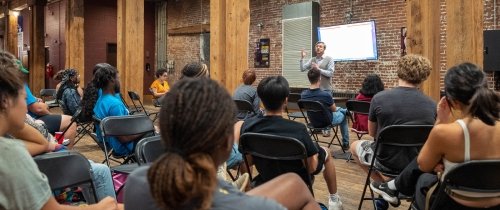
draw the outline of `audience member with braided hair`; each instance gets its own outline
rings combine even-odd
[[[163,101],[160,116],[160,122],[162,141],[168,150],[151,166],[144,166],[133,172],[128,178],[125,190],[125,205],[127,209],[174,209],[178,210],[187,209],[236,209],[240,210],[251,209],[320,209],[318,205],[302,180],[296,174],[286,174],[278,177],[244,194],[223,180],[217,179],[216,174],[217,167],[225,162],[229,155],[234,140],[233,125],[235,118],[236,108],[228,92],[215,81],[206,78],[192,79],[187,78],[177,82]]]
[[[80,76],[75,69],[68,69],[63,72],[61,81],[60,86],[56,93],[56,98],[61,105],[62,110],[64,114],[72,116],[77,110],[80,106],[81,98],[83,94],[83,91],[78,85],[80,81]]]
[[[94,68],[95,72],[94,77],[89,87],[85,89],[84,97],[89,97],[84,99],[82,106],[85,108],[86,112],[92,107],[93,115],[99,119],[103,119],[110,116],[122,116],[129,115],[129,112],[123,103],[119,94],[120,85],[118,71],[112,65],[105,63],[99,63]],[[143,135],[133,135],[129,136],[109,137],[107,142],[109,143],[115,155],[127,155],[134,152],[134,141],[138,140]],[[101,130],[97,126],[96,131],[97,136],[101,139]]]
[[[25,100],[26,94],[18,68],[14,63],[14,56],[6,52],[0,51],[0,93],[0,172],[4,181],[0,182],[0,209],[32,209],[53,210],[76,209],[100,209],[110,210],[118,208],[115,200],[108,197],[101,200],[98,204],[82,207],[65,206],[58,203],[53,196],[47,178],[39,171],[37,166],[27,149],[31,152],[35,152],[33,147],[29,146],[30,140],[22,141],[15,139],[4,138],[9,133],[15,133],[25,129],[34,129],[24,124],[27,111],[27,104]],[[38,142],[42,152],[47,146],[47,142],[42,140]]]
[[[415,193],[415,199],[418,209],[423,209],[425,200],[422,189],[427,189],[437,181],[437,176],[429,173],[433,172],[443,172],[442,178],[446,178],[447,173],[459,164],[473,160],[500,160],[500,126],[499,122],[500,94],[488,88],[485,76],[478,66],[470,63],[463,63],[449,69],[444,77],[445,95],[440,101],[437,108],[437,116],[436,123],[417,158],[404,169],[398,177],[386,183],[372,182],[370,186],[374,191],[382,195],[385,200],[392,203],[398,203],[398,192],[410,195]],[[500,209],[500,198],[482,198],[481,194],[468,195],[474,197],[474,201],[461,199],[454,196],[446,196],[445,205],[433,209],[474,209],[479,208]],[[460,111],[457,115],[453,110]],[[459,119],[454,122],[454,117]],[[457,196],[463,195],[457,192]]]

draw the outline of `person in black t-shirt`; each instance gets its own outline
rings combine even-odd
[[[342,209],[342,203],[337,193],[337,188],[335,167],[332,159],[325,148],[321,147],[311,139],[304,124],[286,119],[282,118],[283,111],[286,104],[289,92],[289,88],[287,80],[281,76],[266,77],[260,82],[257,88],[257,92],[265,108],[265,112],[264,116],[258,116],[236,123],[235,130],[235,136],[239,137],[240,133],[250,132],[270,134],[295,138],[304,144],[308,157],[308,171],[302,171],[302,173],[309,173],[314,175],[322,172],[328,187],[329,193],[329,209]],[[279,172],[261,159],[253,158],[253,162],[259,171],[265,170],[268,174],[273,174],[273,171],[276,171],[275,175],[278,176]],[[292,161],[287,165],[280,164],[281,169],[285,169],[291,171],[296,171],[299,175],[304,176],[299,170],[302,166],[301,161]]]

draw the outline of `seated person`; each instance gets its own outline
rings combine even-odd
[[[61,147],[59,144],[52,142],[48,141],[37,129],[28,124],[23,128],[9,133],[9,134],[17,139],[21,139],[25,142],[28,152],[33,156],[57,150]],[[110,169],[106,165],[93,162],[89,160],[92,171],[91,170],[98,200],[101,200],[107,197],[115,198],[115,193]],[[49,134],[49,138],[53,139],[53,135]]]
[[[78,85],[80,81],[78,72],[74,69],[68,69],[64,71],[60,85],[60,87],[56,93],[56,98],[61,105],[62,110],[64,114],[72,116],[80,107],[80,103],[83,92]]]
[[[328,120],[331,119],[330,122],[322,122],[323,116],[318,116],[319,113],[307,113],[312,125],[315,127],[325,127],[331,124],[336,125],[340,125],[340,129],[342,136],[342,146],[345,151],[349,148],[349,133],[348,120],[346,116],[347,111],[345,108],[337,107],[334,102],[332,97],[329,91],[325,91],[320,89],[321,79],[322,79],[320,71],[316,69],[310,69],[307,74],[311,85],[309,89],[305,90],[301,93],[301,99],[316,101],[318,101],[324,105],[328,110],[326,110]]]
[[[436,175],[427,174],[434,170],[443,172],[442,180],[448,172],[459,164],[473,160],[500,160],[500,126],[499,122],[500,95],[487,87],[487,81],[485,75],[476,65],[469,63],[464,63],[448,69],[444,79],[445,95],[438,104],[436,124],[416,160],[405,168],[399,176],[387,183],[372,182],[370,186],[374,191],[382,195],[384,199],[392,203],[398,203],[397,191],[409,195],[415,194],[415,202],[420,209],[424,209],[425,197],[421,189],[428,188],[437,181]],[[490,199],[481,198],[480,193],[475,201],[465,200],[455,197],[446,196],[445,206],[440,206],[435,209],[473,209],[477,208],[500,209],[500,198]],[[461,118],[453,122],[452,109],[460,111],[461,115],[455,117]]]
[[[92,81],[93,85],[85,89],[89,96],[93,93],[97,94],[97,96],[89,97],[89,100],[82,101],[82,106],[87,107],[94,107],[93,110],[94,116],[101,120],[110,116],[124,116],[129,115],[129,112],[123,103],[119,95],[120,85],[118,71],[112,66],[106,63],[100,63],[95,66],[95,73]],[[113,137],[109,137],[107,142],[113,150],[114,155],[119,156],[126,156],[134,153],[135,141],[139,140],[144,135],[142,134],[137,135]],[[99,139],[103,141],[100,128],[101,127],[97,126],[96,133]]]
[[[266,77],[260,82],[257,88],[257,92],[263,103],[265,110],[264,116],[257,116],[246,120],[242,123],[237,123],[235,127],[235,136],[248,132],[270,134],[295,138],[304,144],[308,158],[308,171],[299,171],[302,166],[302,161],[294,161],[285,167],[291,171],[297,171],[302,177],[309,176],[304,172],[314,175],[318,174],[322,172],[328,187],[329,193],[329,210],[342,209],[342,203],[337,193],[337,188],[335,166],[332,158],[328,153],[326,149],[313,142],[304,124],[283,118],[282,116],[289,92],[290,92],[287,80],[281,76]],[[278,172],[268,164],[260,159],[253,157],[253,162],[259,171],[265,171],[269,174],[279,175],[280,172]],[[280,164],[284,167],[284,164]]]
[[[257,94],[256,88],[252,86],[256,79],[256,75],[254,70],[246,70],[243,74],[242,78],[243,84],[238,87],[235,91],[233,95],[233,99],[244,100],[249,102],[253,105],[253,109],[256,114],[257,114],[261,113],[259,105],[260,105],[260,99]],[[248,116],[246,117],[250,117],[252,116]],[[242,117],[244,118],[245,116]]]
[[[374,95],[379,92],[384,90],[384,85],[380,77],[376,74],[368,74],[365,78],[363,82],[362,87],[358,93],[355,98],[358,101],[365,101],[370,102]],[[354,121],[353,122],[352,129],[356,131],[363,132],[368,132],[368,115],[356,113],[354,113],[353,116]]]
[[[72,116],[67,115],[63,115],[53,114],[48,110],[48,105],[44,103],[41,99],[35,98],[31,92],[27,84],[24,84],[24,88],[26,92],[26,102],[28,106],[28,113],[34,118],[43,121],[46,125],[50,133],[54,134],[56,132],[62,132],[67,129],[71,122]],[[76,138],[76,128],[77,128],[76,124],[73,124],[64,135],[65,138],[70,140],[69,148],[73,147],[75,136]]]
[[[289,173],[276,178],[258,187],[251,190],[246,194],[224,181],[216,177],[216,169],[227,159],[233,144],[233,122],[235,118],[236,108],[228,92],[216,82],[207,78],[193,79],[186,78],[176,82],[162,103],[160,122],[162,141],[168,148],[162,156],[150,166],[144,166],[134,171],[127,179],[124,198],[126,208],[147,210],[160,209],[184,209],[243,210],[264,209],[268,210],[287,209],[321,209],[306,186],[297,175]]]
[[[407,55],[399,59],[397,65],[398,87],[382,91],[376,94],[372,99],[369,112],[368,130],[370,136],[375,137],[384,128],[391,125],[433,125],[435,121],[436,111],[436,106],[434,101],[419,90],[420,84],[427,79],[431,71],[431,64],[428,59],[418,55]],[[375,167],[389,173],[398,174],[406,167],[406,163],[411,161],[419,152],[419,148],[381,147],[378,155],[374,163]],[[369,140],[359,140],[352,143],[350,150],[354,158],[358,158],[357,164],[366,172],[368,172],[368,168],[374,155],[375,141]],[[374,181],[381,182],[388,178],[376,171],[372,171],[371,177]]]
[[[159,68],[155,73],[155,75],[157,79],[151,84],[150,89],[153,95],[154,99],[158,99],[158,101],[161,101],[164,95],[168,92],[170,88],[167,79],[168,81],[168,74],[166,69],[164,68]]]
[[[0,160],[3,160],[0,166],[0,172],[4,180],[9,180],[0,182],[0,208],[5,209],[40,209],[45,210],[84,209],[102,209],[111,210],[120,208],[114,199],[109,197],[103,199],[97,204],[81,207],[65,206],[58,203],[53,196],[46,176],[39,171],[37,166],[27,149],[33,154],[47,149],[47,142],[43,140],[39,142],[22,141],[3,137],[8,133],[16,132],[25,128],[25,119],[27,111],[27,105],[25,99],[27,91],[24,88],[23,83],[18,71],[18,67],[14,63],[14,56],[6,52],[0,52],[0,92]]]
[[[187,78],[196,78],[209,77],[209,73],[207,65],[199,62],[192,62],[187,64],[186,64],[181,71],[181,75],[180,79]]]

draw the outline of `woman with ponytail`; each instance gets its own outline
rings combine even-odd
[[[444,77],[445,95],[438,104],[436,124],[432,130],[416,161],[407,166],[397,178],[386,183],[373,183],[369,186],[376,192],[380,194],[389,202],[393,203],[397,202],[397,192],[409,195],[410,191],[415,192],[415,200],[419,210],[424,208],[425,196],[421,189],[428,188],[437,181],[437,175],[422,173],[443,172],[441,177],[444,178],[448,172],[459,164],[473,160],[500,160],[500,126],[499,122],[500,100],[500,95],[489,88],[484,74],[476,65],[469,63],[463,63],[449,69]],[[479,198],[475,201],[468,201],[453,197],[447,197],[446,206],[440,206],[435,209],[471,209],[475,208],[492,209],[500,209],[500,199],[483,199]]]
[[[207,78],[200,78],[196,79],[186,78],[177,82],[163,101],[160,113],[160,128],[163,143],[167,149],[163,155],[150,166],[141,167],[132,173],[128,178],[125,190],[125,203],[126,209],[165,209],[172,210],[195,209],[199,210],[212,209],[265,209],[269,210],[280,209],[319,209],[318,205],[302,180],[296,174],[286,174],[276,178],[244,194],[234,187],[216,176],[216,168],[226,161],[231,151],[234,139],[233,128],[235,117],[236,109],[231,97],[224,88],[214,81]]]

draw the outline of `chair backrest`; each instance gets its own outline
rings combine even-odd
[[[370,102],[366,101],[350,100],[349,99],[346,103],[347,110],[351,112],[360,114],[364,114],[368,115],[369,113],[370,106]]]
[[[39,170],[47,176],[51,190],[61,189],[66,187],[70,187],[84,185],[93,192],[93,199],[88,200],[89,203],[96,203],[97,198],[91,172],[91,167],[89,161],[79,153],[74,151],[70,151],[66,152],[48,153],[34,157],[34,160],[38,166]]]
[[[425,143],[434,125],[391,125],[382,129],[377,136],[375,152],[377,159],[382,162],[388,162],[392,163],[391,168],[396,172],[400,171],[408,165],[418,154],[421,148]],[[398,156],[394,155],[397,154],[406,153],[405,157]]]
[[[333,120],[328,117],[328,116],[332,116],[327,114],[327,111],[329,111],[321,102],[317,101],[300,99],[298,102],[298,105],[300,110],[304,116],[308,116],[305,119],[307,124],[311,123],[311,125],[317,128],[321,127],[325,127],[331,125],[331,121]]]
[[[252,155],[255,164],[260,176],[262,177],[263,181],[269,180],[281,174],[289,172],[295,172],[300,175],[308,186],[312,186],[311,176],[308,172],[307,157],[305,146],[298,140],[294,138],[260,133],[253,133],[249,132],[241,135],[238,149],[242,153],[246,163],[247,163],[246,155]],[[290,168],[291,161],[296,161],[297,165],[301,165],[300,169],[294,168]],[[258,170],[263,167],[261,164],[272,167],[273,171]]]
[[[248,101],[244,100],[234,99],[234,101],[237,107],[238,111],[238,118],[240,119],[244,119],[250,115],[256,114],[253,108],[253,105]]]
[[[137,112],[141,112],[141,110],[148,115],[147,111],[144,106],[139,95],[136,92],[132,91],[128,91],[128,94],[131,100],[134,107]]]
[[[40,92],[40,96],[43,97],[55,97],[56,91],[56,89],[41,89]]]
[[[154,136],[145,138],[139,141],[135,149],[135,154],[137,158],[137,160],[140,165],[153,162],[154,161],[162,155],[165,151],[165,147],[162,141],[161,140],[161,136],[157,135],[159,136]]]
[[[434,203],[433,204],[431,209],[435,209],[441,205],[440,201],[446,201],[442,196],[458,197],[463,200],[469,200],[473,201],[479,198],[500,198],[500,174],[500,160],[475,160],[467,162],[458,165],[447,173],[442,182]]]
[[[141,114],[143,115],[112,116],[106,117],[101,120],[100,124],[103,137],[114,136],[125,136],[132,135],[141,134],[149,132],[154,132],[154,126],[152,122],[147,115]]]

